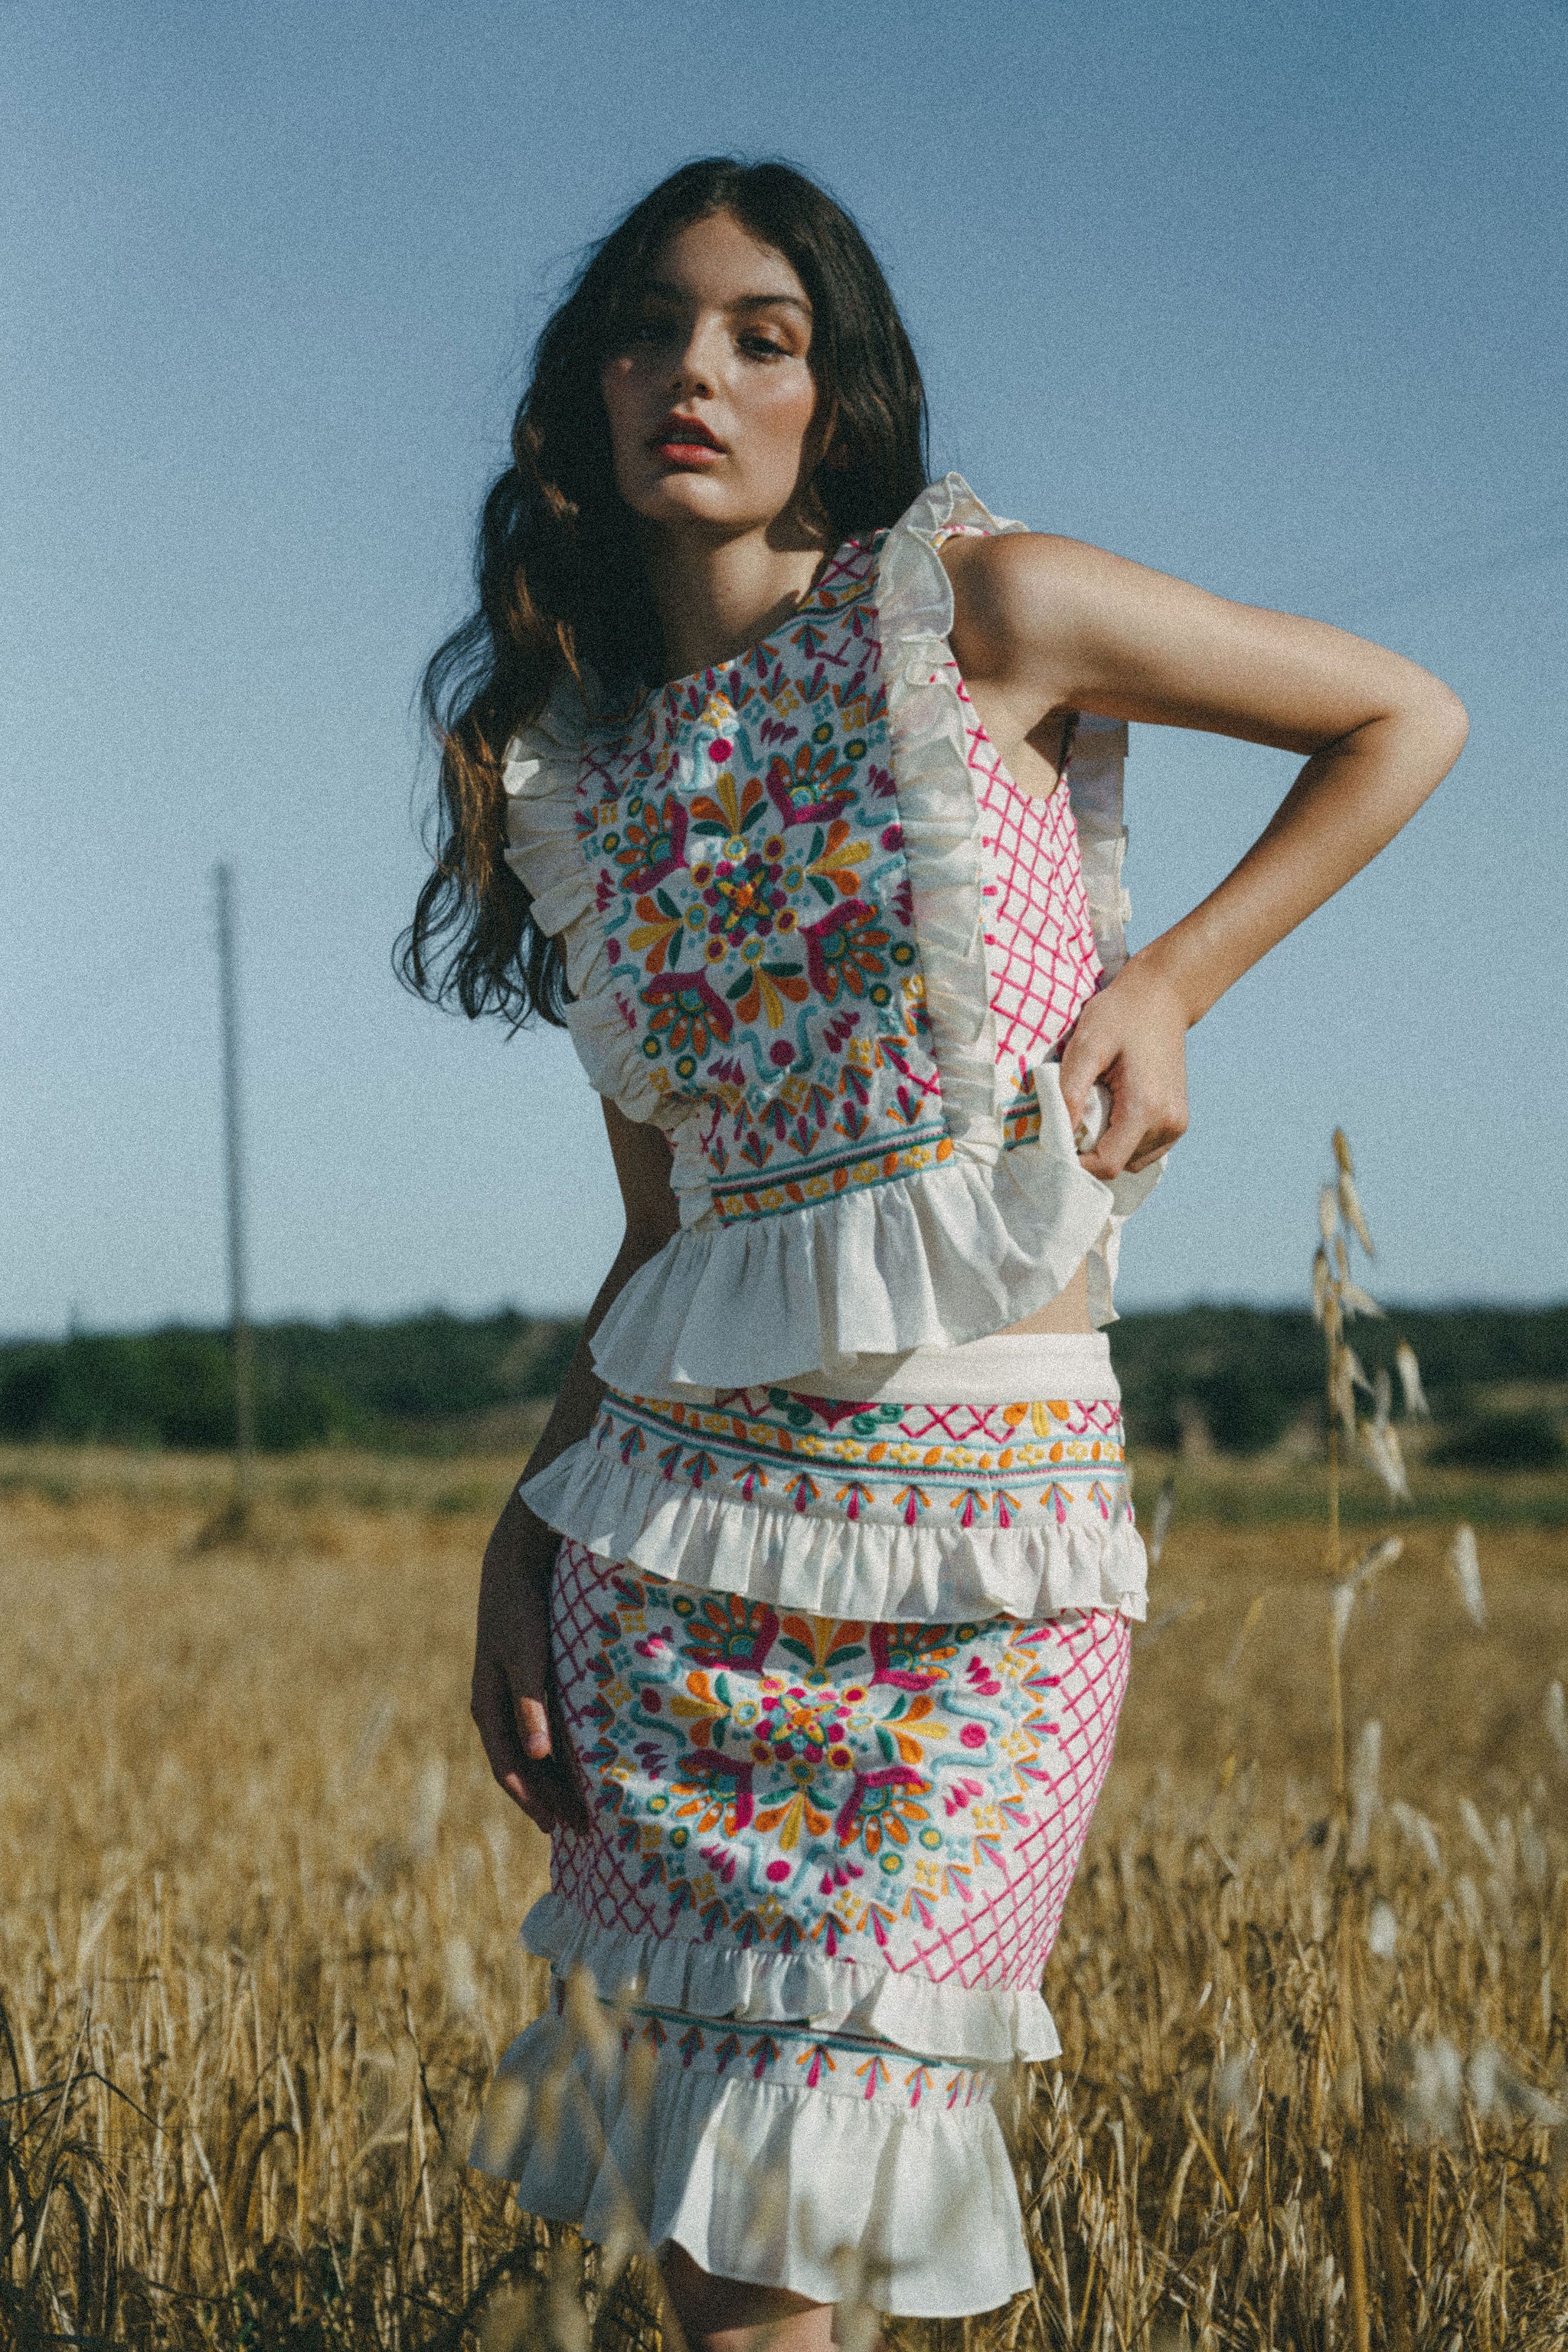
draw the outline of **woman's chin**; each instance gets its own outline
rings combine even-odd
[[[707,523],[742,529],[765,527],[773,519],[771,511],[753,511],[755,501],[738,495],[734,486],[715,479],[710,472],[697,469],[672,468],[637,485],[627,501],[644,520],[655,524]]]

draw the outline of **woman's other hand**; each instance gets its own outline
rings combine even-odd
[[[1137,1173],[1152,1165],[1179,1139],[1188,1124],[1185,1069],[1186,1015],[1173,990],[1155,974],[1141,970],[1136,959],[1086,1004],[1061,1054],[1059,1083],[1075,1130],[1086,1114],[1094,1086],[1102,1085],[1110,1097],[1110,1118],[1079,1161],[1088,1172],[1107,1181],[1123,1172]]]
[[[484,1552],[479,1595],[471,1708],[494,1778],[502,1789],[546,1834],[558,1825],[581,1831],[590,1826],[550,1673],[550,1588],[560,1538],[512,1493]],[[679,1211],[669,1181],[670,1147],[659,1130],[630,1122],[608,1101],[604,1113],[626,1213],[626,1234],[615,1262],[593,1305],[548,1421],[523,1474],[526,1481],[588,1433],[604,1392],[592,1367],[591,1336],[627,1280],[679,1231]]]
[[[549,1670],[550,1580],[560,1538],[513,1493],[502,1512],[483,1555],[470,1709],[496,1782],[546,1835],[558,1825],[583,1831],[590,1822],[571,1770],[569,1750],[552,1695]]]

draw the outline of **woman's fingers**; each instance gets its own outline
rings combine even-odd
[[[1109,1182],[1122,1172],[1138,1172],[1154,1162],[1178,1140],[1187,1125],[1185,1106],[1154,1101],[1136,1091],[1131,1081],[1113,1073],[1108,1082],[1112,1102],[1112,1116],[1091,1150],[1080,1156],[1080,1164],[1089,1172]]]
[[[531,1759],[542,1759],[551,1756],[552,1743],[549,1712],[542,1695],[535,1696],[517,1691],[514,1695],[515,1718],[519,1738],[524,1755]]]
[[[515,1703],[504,1672],[493,1659],[476,1666],[470,1709],[496,1784],[547,1834],[553,1829],[558,1813],[548,1781],[548,1759],[543,1769],[531,1758],[522,1735],[521,1704]],[[548,1721],[544,1727],[545,1746],[538,1754],[549,1759]]]
[[[510,1773],[500,1778],[498,1784],[546,1837],[551,1836],[557,1824],[557,1815],[547,1796],[534,1789],[517,1773]]]
[[[1142,1111],[1129,1097],[1119,1097],[1113,1091],[1111,1118],[1089,1151],[1081,1155],[1079,1164],[1089,1173],[1108,1182],[1122,1172],[1145,1138],[1146,1129]]]
[[[529,1760],[506,1676],[494,1658],[476,1662],[469,1708],[494,1778],[504,1786],[510,1777],[525,1775]]]
[[[480,1580],[471,1709],[496,1783],[546,1833],[560,1825],[584,1831],[591,1823],[573,1768],[571,1744],[550,1673],[550,1584],[559,1538],[513,1494],[487,1545]]]
[[[1073,1129],[1078,1129],[1085,1116],[1093,1087],[1115,1055],[1104,1055],[1095,1046],[1092,1031],[1080,1020],[1061,1053],[1058,1074],[1060,1087]]]

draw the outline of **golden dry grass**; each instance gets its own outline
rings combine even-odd
[[[525,2223],[460,2158],[493,2059],[542,1995],[512,1937],[546,1867],[542,1844],[492,1790],[464,1711],[476,1557],[507,1465],[327,1459],[268,1471],[253,1547],[200,1549],[222,1471],[156,1457],[28,1454],[0,1459],[0,2333],[26,2342],[396,2347],[585,2340],[569,2236]],[[1447,1527],[1415,1519],[1405,1555],[1359,1605],[1345,1653],[1350,1737],[1382,1724],[1381,1785],[1363,1776],[1348,1861],[1330,1823],[1321,1534],[1305,1520],[1218,1508],[1210,1468],[1205,1517],[1176,1517],[1136,1664],[1115,1767],[1047,1983],[1068,2055],[1023,2084],[1016,2145],[1038,2262],[1037,2294],[981,2322],[899,2326],[897,2343],[1002,2347],[1350,2346],[1347,2264],[1365,2263],[1373,2345],[1413,2348],[1568,2344],[1556,2298],[1566,2252],[1560,2095],[1568,2003],[1568,1787],[1544,1698],[1568,1669],[1568,1532],[1521,1524],[1481,1528],[1489,1627],[1470,1625],[1444,1565]],[[597,2303],[601,2341],[652,2346],[655,2325],[634,2274]],[[555,2297],[511,2292],[564,2259]]]

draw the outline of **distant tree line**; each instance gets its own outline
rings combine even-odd
[[[397,1449],[454,1440],[495,1412],[553,1395],[582,1329],[577,1320],[538,1318],[510,1310],[471,1318],[434,1311],[390,1322],[274,1323],[256,1334],[258,1433],[261,1446],[279,1453],[333,1442]],[[1244,1454],[1268,1449],[1293,1429],[1321,1425],[1322,1336],[1303,1310],[1199,1306],[1121,1318],[1113,1343],[1131,1439],[1147,1446],[1175,1446],[1195,1431],[1221,1451]],[[138,1335],[75,1334],[58,1341],[0,1341],[0,1439],[218,1448],[233,1443],[232,1371],[226,1332],[174,1325]],[[1563,1457],[1561,1412],[1568,1375],[1568,1305],[1530,1308],[1476,1307],[1391,1309],[1385,1319],[1359,1321],[1350,1334],[1369,1376],[1393,1364],[1402,1337],[1416,1350],[1430,1402],[1454,1458],[1545,1465]],[[1489,1391],[1506,1385],[1545,1391],[1542,1401],[1507,1413],[1479,1409]]]
[[[501,1408],[554,1395],[576,1343],[580,1322],[531,1318],[509,1310],[470,1319],[436,1311],[389,1322],[279,1323],[256,1332],[257,1435],[262,1448],[279,1453],[331,1442],[402,1446]],[[74,1334],[58,1342],[0,1342],[0,1438],[141,1444],[195,1449],[225,1447],[235,1442],[232,1359],[227,1331],[174,1326],[137,1335]]]
[[[1175,1447],[1194,1426],[1219,1450],[1236,1454],[1258,1453],[1277,1444],[1292,1427],[1321,1427],[1325,1355],[1321,1332],[1305,1310],[1198,1305],[1176,1310],[1128,1315],[1117,1323],[1111,1341],[1131,1441],[1150,1446]],[[1568,1304],[1536,1307],[1389,1308],[1384,1318],[1357,1318],[1347,1334],[1369,1379],[1387,1370],[1397,1411],[1402,1389],[1394,1360],[1402,1339],[1415,1349],[1434,1419],[1443,1426],[1441,1448],[1450,1459],[1494,1465],[1550,1466],[1568,1456],[1559,1424],[1568,1371]],[[1505,1387],[1548,1391],[1543,1401],[1501,1412],[1487,1404],[1488,1392]]]

